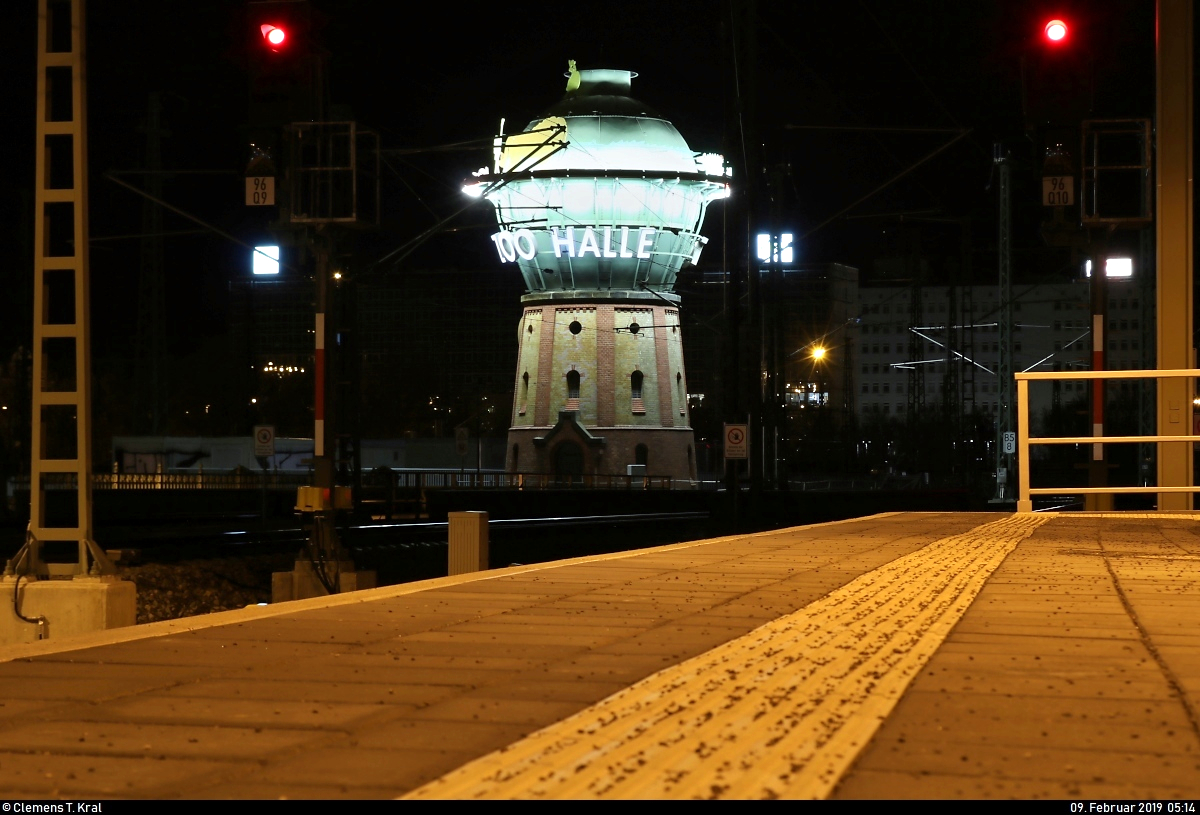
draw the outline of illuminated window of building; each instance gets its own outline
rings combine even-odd
[[[635,370],[630,375],[631,401],[631,409],[632,413],[640,415],[645,414],[645,408],[643,396],[643,386],[644,376],[641,371]]]

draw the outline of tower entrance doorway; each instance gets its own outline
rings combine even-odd
[[[569,483],[582,481],[582,477],[584,469],[584,453],[582,447],[574,441],[563,441],[554,449],[553,464],[556,481]]]

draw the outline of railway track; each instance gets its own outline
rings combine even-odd
[[[710,533],[709,513],[702,511],[604,515],[588,515],[492,520],[488,528],[494,566],[558,559],[680,541]],[[98,542],[117,559],[127,563],[167,563],[188,560],[300,552],[309,535],[300,523],[263,527],[253,515],[206,525],[182,522],[115,526],[97,529]],[[390,560],[435,559],[445,573],[448,532],[447,522],[416,521],[349,524],[338,528],[341,541],[357,562],[362,561],[365,569],[377,563],[386,572],[394,572]],[[20,542],[18,536],[12,535],[5,548],[15,551]],[[0,556],[12,556],[6,550]]]

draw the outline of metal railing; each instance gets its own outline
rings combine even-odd
[[[1032,512],[1032,495],[1052,495],[1200,493],[1200,487],[1189,485],[1069,487],[1030,487],[1030,445],[1075,444],[1096,445],[1118,443],[1189,443],[1200,442],[1200,435],[1075,436],[1053,437],[1029,437],[1029,381],[1054,380],[1110,380],[1188,378],[1193,379],[1200,377],[1200,369],[1170,369],[1162,370],[1047,372],[1026,372],[1014,374],[1017,386],[1018,432],[1017,442],[1019,491],[1017,512]]]
[[[588,474],[571,476],[546,473],[465,472],[447,471],[392,471],[396,487],[403,489],[555,489],[564,488],[630,490],[659,490],[676,488],[671,476],[641,476]],[[310,473],[235,473],[100,473],[91,475],[93,490],[190,490],[287,489],[311,484]],[[52,473],[43,476],[46,489],[75,489],[77,485],[74,473]],[[364,472],[363,486],[387,486],[386,477]],[[17,490],[29,490],[29,475],[20,475],[10,478],[10,485]]]
[[[247,473],[99,473],[91,475],[92,489],[97,491],[152,490],[201,490],[278,489],[294,488],[309,484],[311,480],[309,474]],[[77,485],[76,475],[72,473],[55,473],[43,475],[43,483],[46,489],[75,489]],[[29,475],[19,475],[11,478],[9,483],[17,490],[29,490]]]
[[[902,476],[886,476],[854,477],[814,480],[790,480],[789,489],[796,491],[823,491],[862,492],[892,490],[913,490],[927,486],[926,479],[923,474]]]
[[[639,476],[596,474],[566,475],[546,473],[508,473],[502,472],[436,471],[406,472],[395,472],[398,487],[425,489],[456,488],[471,489],[606,489],[627,490],[674,489],[674,479],[669,476]]]

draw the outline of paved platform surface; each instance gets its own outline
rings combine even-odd
[[[1200,516],[1189,514],[1001,514],[902,513],[456,577],[19,646],[0,655],[0,798],[26,798],[689,798],[696,797],[1197,799],[1200,789]]]

